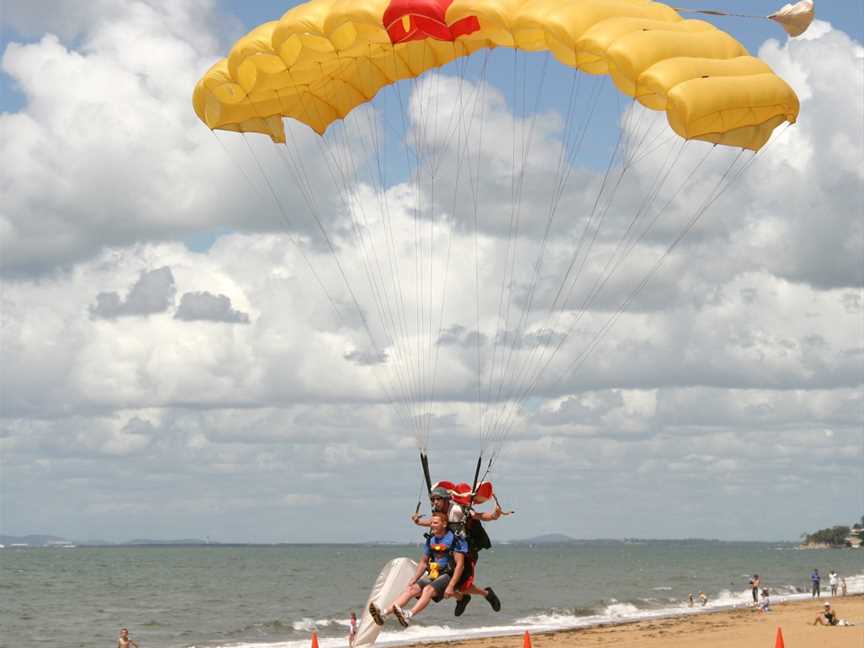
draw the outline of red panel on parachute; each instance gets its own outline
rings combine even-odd
[[[472,502],[471,497],[471,486],[463,482],[458,484],[448,481],[440,481],[434,484],[432,488],[442,487],[450,491],[452,499],[460,505],[467,505]],[[473,504],[481,504],[494,497],[493,486],[491,482],[481,482],[478,486],[477,491],[473,499]]]
[[[476,16],[468,16],[448,26],[445,19],[447,9],[452,4],[452,0],[391,0],[383,15],[383,24],[393,44],[429,38],[444,41],[453,41],[460,36],[472,33],[480,29],[479,21]]]

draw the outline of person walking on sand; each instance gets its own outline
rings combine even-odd
[[[139,648],[137,643],[129,637],[129,632],[127,628],[122,628],[119,635],[118,639],[117,648],[131,648],[129,647]]]
[[[751,592],[754,605],[758,604],[758,597],[760,586],[760,579],[758,574],[754,574],[749,582],[751,588]]]
[[[810,576],[812,589],[811,590],[811,598],[821,598],[821,593],[820,589],[821,577],[819,573],[818,568],[814,568]]]
[[[837,595],[838,591],[839,581],[839,576],[836,570],[832,569],[829,573],[829,580],[830,592],[832,597]]]
[[[431,601],[439,602],[444,598],[459,598],[464,595],[454,590],[464,568],[468,546],[464,539],[457,536],[448,528],[448,515],[437,510],[431,517],[431,536],[427,539],[424,550],[413,579],[404,592],[385,610],[380,610],[374,601],[369,604],[369,612],[376,625],[383,625],[385,618],[392,613],[403,628],[408,626],[412,619],[426,608]],[[418,598],[417,602],[410,611],[402,608],[412,598]]]

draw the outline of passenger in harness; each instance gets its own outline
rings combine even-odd
[[[412,618],[424,610],[431,601],[439,602],[444,598],[461,598],[463,595],[455,591],[455,585],[461,577],[465,564],[465,556],[468,550],[466,542],[447,528],[447,515],[440,511],[433,513],[431,520],[431,534],[427,538],[423,553],[411,584],[387,609],[381,611],[373,601],[369,606],[369,612],[376,624],[383,625],[385,618],[392,614],[403,627],[407,627]],[[417,602],[409,611],[402,608],[412,598],[418,598]]]
[[[457,580],[456,588],[463,596],[458,598],[454,613],[457,617],[463,614],[473,594],[483,596],[495,612],[499,612],[501,608],[500,600],[491,587],[479,588],[474,581],[479,551],[491,547],[491,543],[480,522],[500,519],[503,512],[496,499],[496,508],[491,512],[478,512],[453,501],[451,491],[439,483],[430,494],[433,511],[447,514],[449,528],[457,537],[461,537],[467,542],[468,548],[465,567],[461,579]],[[415,513],[411,519],[419,526],[431,526],[431,518],[423,518]]]

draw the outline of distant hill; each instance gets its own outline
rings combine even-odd
[[[191,539],[187,538],[185,539],[157,540],[153,539],[134,539],[122,544],[133,545],[205,545],[209,544],[206,540],[198,539]]]
[[[164,540],[148,539],[135,539],[124,542],[114,542],[94,539],[88,540],[72,540],[59,536],[43,534],[31,534],[22,536],[0,535],[0,544],[8,547],[12,545],[26,545],[32,547],[43,547],[64,544],[72,544],[80,546],[124,546],[133,545],[137,546],[156,545],[205,545],[209,544],[206,540],[189,538]]]
[[[0,535],[0,543],[7,546],[15,544],[25,544],[31,546],[45,546],[54,543],[70,542],[66,539],[58,536],[38,534],[32,534],[23,536]]]
[[[560,544],[578,542],[575,539],[564,534],[556,533],[550,533],[526,539],[515,540],[510,543],[512,544]]]

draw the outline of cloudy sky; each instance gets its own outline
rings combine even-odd
[[[820,19],[805,37],[791,41],[769,22],[720,22],[796,89],[802,114],[756,157],[665,138],[664,120],[616,100],[605,83],[587,79],[571,115],[566,82],[538,81],[541,62],[490,59],[488,75],[448,69],[390,92],[334,129],[323,144],[304,127],[288,123],[289,146],[279,150],[263,138],[212,134],[193,114],[190,98],[196,80],[249,28],[280,15],[292,3],[183,0],[5,1],[0,30],[0,400],[0,534],[51,533],[79,539],[208,537],[220,541],[342,541],[414,538],[409,518],[421,491],[417,438],[428,440],[433,479],[471,480],[479,450],[495,458],[490,477],[511,516],[496,524],[494,536],[511,539],[558,531],[576,537],[698,537],[773,540],[859,519],[864,511],[864,294],[864,89],[861,8],[846,2],[819,2]],[[606,124],[589,127],[579,156],[570,157],[595,89]],[[769,14],[775,1],[730,2],[729,9]],[[522,92],[519,74],[552,90]],[[394,133],[394,108],[407,125]]]

